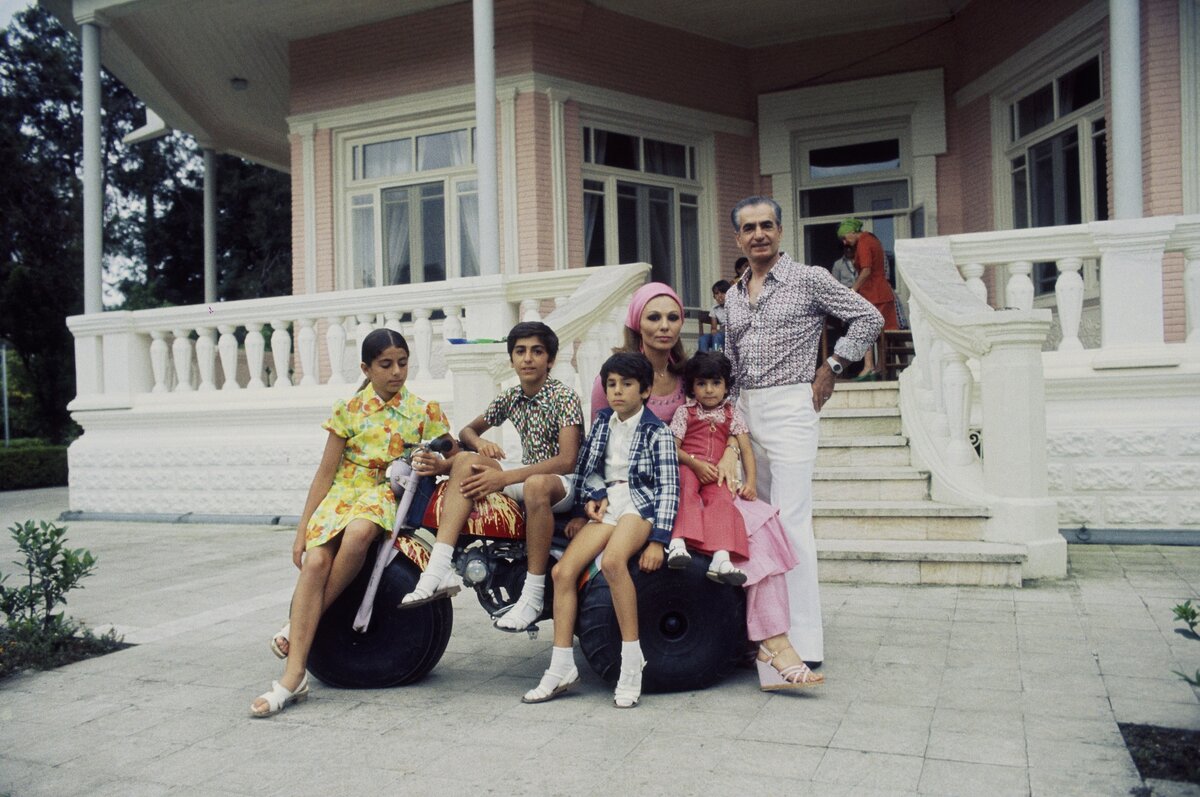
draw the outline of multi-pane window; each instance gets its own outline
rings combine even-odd
[[[697,179],[695,146],[591,127],[584,127],[584,236],[585,264],[589,266],[633,262],[649,262],[652,266],[652,279],[671,284],[689,307],[701,306],[700,269],[700,199],[702,188]]]
[[[478,274],[478,202],[474,160],[474,128],[461,128],[399,136],[379,136],[347,142],[345,153],[349,161],[349,177],[345,191],[348,220],[346,287],[358,288],[424,282]]]
[[[1108,215],[1106,135],[1100,57],[1092,56],[1018,98],[1009,105],[1009,145],[1005,151],[1010,169],[1013,228],[1066,225],[1106,219]],[[1035,264],[1033,276],[1036,293],[1053,292],[1057,268],[1051,263]]]
[[[854,216],[867,221],[867,229],[880,238],[890,263],[894,261],[894,243],[897,237],[906,237],[911,206],[908,167],[902,154],[902,140],[897,136],[850,143],[837,143],[825,140],[800,143],[800,187],[798,195],[799,224],[802,231],[804,262],[828,267],[843,254],[843,248],[835,230],[843,218]]]

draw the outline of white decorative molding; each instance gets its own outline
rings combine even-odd
[[[519,274],[519,224],[516,141],[516,114],[515,109],[517,93],[516,88],[505,90],[498,89],[500,107],[501,178],[502,185],[501,198],[503,224],[502,239],[504,258],[503,273],[511,275]]]
[[[554,269],[564,269],[568,267],[567,190],[565,144],[567,132],[565,128],[565,103],[569,95],[558,89],[551,89],[546,92],[550,107],[550,140],[552,201],[553,207],[553,237]]]
[[[1181,135],[1182,151],[1185,155],[1182,160],[1183,212],[1190,214],[1200,213],[1200,159],[1193,155],[1200,151],[1200,77],[1200,0],[1180,0],[1180,41]],[[1193,153],[1190,157],[1185,153]]]

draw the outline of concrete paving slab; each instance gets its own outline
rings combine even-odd
[[[1119,720],[1200,729],[1200,698],[1170,671],[1200,665],[1200,645],[1176,636],[1169,610],[1200,582],[1200,549],[1070,546],[1070,577],[1017,589],[938,586],[825,585],[826,686],[799,694],[761,693],[753,669],[740,669],[710,690],[647,697],[634,712],[611,709],[611,692],[576,654],[584,682],[571,696],[536,707],[518,702],[549,661],[549,626],[540,640],[495,633],[470,593],[454,597],[455,628],[447,653],[428,678],[407,688],[341,691],[314,682],[311,700],[267,721],[249,719],[246,707],[280,672],[266,642],[285,617],[295,574],[288,555],[292,531],[279,527],[82,521],[69,523],[69,543],[99,555],[98,573],[71,597],[70,612],[92,624],[113,624],[138,646],[51,672],[23,674],[0,683],[0,795],[231,795],[496,792],[576,795],[806,793],[825,795],[1052,794],[1196,794],[1138,778],[1116,726]],[[53,519],[67,506],[65,489],[0,493],[0,526],[31,518]],[[0,564],[15,552],[6,535],[0,535]],[[334,755],[298,755],[296,751],[334,750]]]

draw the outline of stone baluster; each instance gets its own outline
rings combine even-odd
[[[447,368],[443,378],[452,380],[453,374],[450,364],[452,359],[448,356],[453,350],[453,344],[448,343],[452,339],[462,339],[465,335],[461,316],[462,306],[452,306],[443,307],[444,317],[442,328],[443,345],[447,356],[446,360]]]
[[[412,309],[413,327],[413,343],[416,369],[410,359],[409,379],[419,376],[430,379],[433,375],[431,366],[432,362],[432,325],[430,319],[432,309],[426,308]]]
[[[964,279],[966,287],[983,302],[987,305],[988,301],[987,288],[982,279],[985,269],[984,265],[979,263],[970,263],[962,265],[959,269]]]
[[[401,314],[397,311],[386,311],[383,315],[383,327],[390,329],[398,333],[403,334],[402,325],[400,319]]]
[[[247,389],[260,389],[266,387],[263,377],[263,367],[265,348],[265,340],[262,332],[264,323],[258,322],[249,322],[245,324],[246,334],[244,344],[249,374]]]
[[[920,406],[927,411],[932,411],[936,408],[932,393],[933,365],[930,334],[928,326],[925,322],[924,314],[918,302],[912,301],[909,306],[910,314],[910,325],[913,333],[915,357],[914,361],[919,379],[917,393]]]
[[[520,302],[519,309],[519,319],[523,322],[537,322],[542,320],[539,308],[540,302],[536,299],[525,299]]]
[[[195,347],[197,366],[199,377],[199,391],[212,391],[216,389],[215,381],[216,349],[214,329],[210,327],[201,327],[196,329],[197,335]]]
[[[1081,351],[1083,347],[1078,335],[1081,321],[1084,291],[1084,284],[1080,272],[1083,261],[1076,257],[1061,258],[1057,263],[1059,273],[1055,285],[1055,293],[1062,336],[1058,346],[1058,351]]]
[[[355,327],[355,337],[356,341],[355,350],[356,356],[361,357],[362,346],[365,339],[374,329],[374,314],[368,313],[361,313],[356,316],[357,323]]]
[[[218,325],[219,336],[217,344],[217,348],[223,375],[222,390],[236,390],[241,388],[237,380],[238,358],[238,344],[235,334],[236,327],[232,325]]]
[[[975,458],[975,452],[968,439],[967,434],[970,417],[972,378],[965,356],[945,345],[942,356],[944,401],[949,438],[946,450],[946,459],[949,464],[961,466],[971,464]]]
[[[1030,276],[1032,271],[1032,263],[1027,261],[1019,261],[1008,264],[1009,279],[1006,284],[1006,307],[1022,310],[1029,310],[1033,309],[1034,287]]]
[[[291,387],[292,383],[289,374],[291,367],[291,349],[292,339],[288,330],[289,322],[281,320],[272,320],[270,323],[273,330],[271,335],[272,357],[276,373],[276,379],[273,386],[279,388]]]
[[[152,389],[152,393],[163,393],[168,392],[167,377],[167,364],[170,346],[165,342],[166,330],[151,330],[152,342],[150,346],[150,356],[154,385]]]
[[[343,323],[343,319],[338,316],[326,318],[327,326],[325,337],[330,366],[330,373],[327,384],[342,384],[346,382],[343,370],[347,331]]]
[[[1200,343],[1200,246],[1188,248],[1185,252],[1184,294],[1185,298],[1186,330],[1188,343]]]
[[[178,392],[188,392],[194,389],[191,383],[192,353],[193,346],[190,337],[190,330],[185,328],[177,328],[172,331],[174,338],[171,349],[176,378],[176,384],[174,390]]]
[[[931,332],[931,341],[929,366],[931,378],[931,386],[933,402],[933,412],[931,418],[930,430],[936,437],[944,439],[949,436],[949,427],[946,414],[944,387],[944,360],[949,347],[941,338]]]
[[[305,386],[311,386],[319,384],[317,373],[317,354],[315,320],[310,318],[302,318],[297,321],[299,328],[296,334],[296,341],[302,373],[300,385]]]

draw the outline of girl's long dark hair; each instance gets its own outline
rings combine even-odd
[[[387,349],[394,346],[402,349],[407,354],[410,350],[406,340],[399,332],[386,327],[371,331],[363,340],[361,347],[361,363],[368,366]],[[363,390],[370,381],[367,377],[359,387],[358,391]]]

